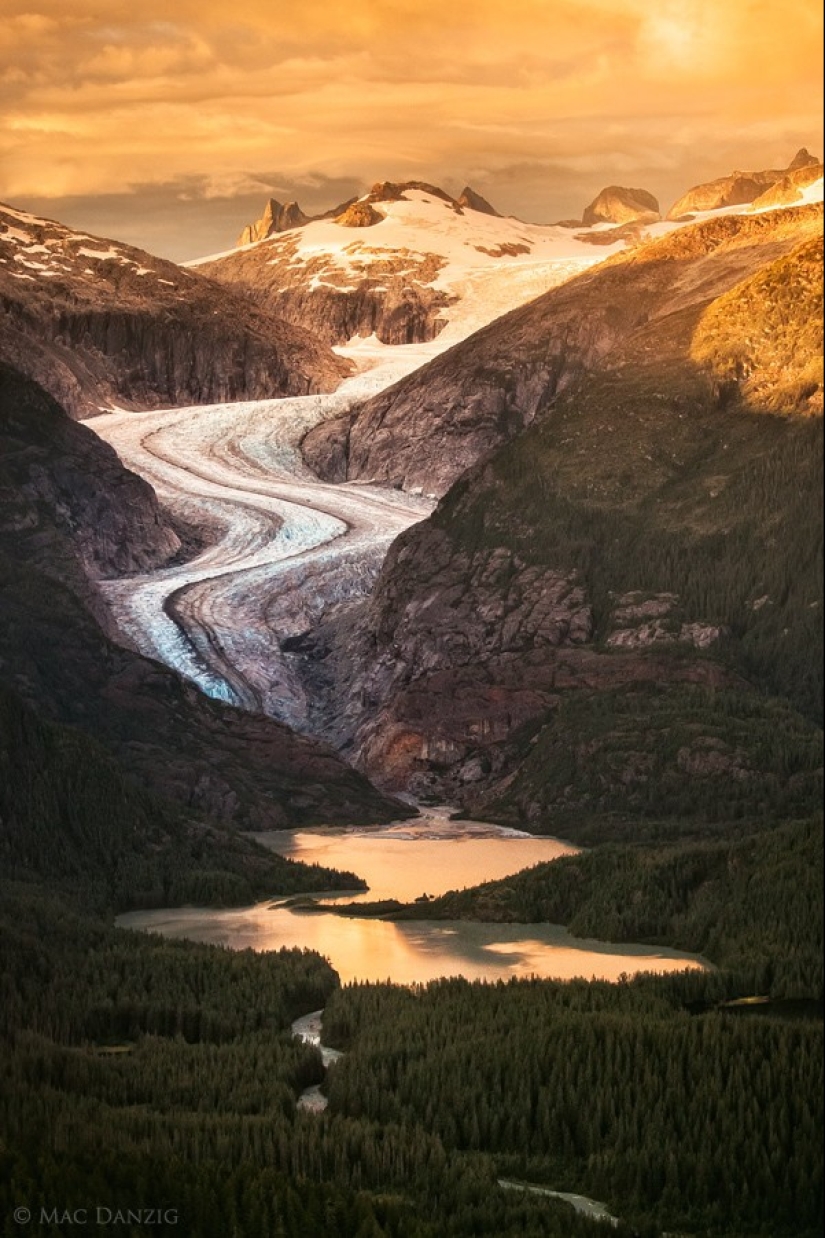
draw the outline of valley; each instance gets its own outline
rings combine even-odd
[[[609,185],[577,219],[540,227],[502,216],[470,187],[457,198],[423,181],[379,182],[365,195],[315,217],[272,199],[235,249],[182,267],[11,208],[0,210],[0,911],[5,966],[0,1014],[0,1201],[25,1213],[64,1199],[164,1207],[194,1238],[598,1238],[608,1224],[620,1238],[810,1238],[821,1232],[822,959],[821,500],[821,165],[803,149],[790,165],[698,185],[666,219],[650,192]]]
[[[206,693],[248,710],[264,712],[302,730],[310,729],[306,691],[278,644],[317,625],[333,606],[369,595],[392,540],[431,511],[434,497],[364,484],[323,484],[305,464],[299,447],[310,431],[401,380],[511,307],[566,281],[600,260],[582,252],[587,246],[556,242],[541,259],[521,260],[503,270],[490,263],[478,268],[464,258],[454,278],[453,293],[459,304],[436,340],[396,346],[356,335],[335,351],[357,371],[331,394],[143,412],[120,410],[94,417],[89,426],[116,450],[123,463],[150,483],[166,509],[210,542],[203,553],[179,566],[101,584],[101,589],[122,636],[145,655],[158,658],[197,683]]]

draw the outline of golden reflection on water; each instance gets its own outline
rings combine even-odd
[[[367,882],[369,890],[362,894],[347,894],[344,901],[368,901],[394,898],[407,903],[424,894],[432,896],[502,878],[533,865],[578,852],[576,847],[553,838],[541,838],[476,822],[451,822],[446,816],[432,814],[419,821],[407,822],[395,826],[342,830],[277,831],[256,835],[256,839],[280,854],[302,861],[355,872]]]
[[[646,946],[616,945],[571,937],[563,927],[550,925],[504,925],[446,921],[392,922],[295,911],[269,902],[243,909],[219,910],[192,908],[128,913],[118,919],[121,925],[230,946],[266,950],[297,946],[313,949],[328,958],[344,982],[359,980],[414,984],[449,976],[492,981],[517,977],[615,979],[641,971],[665,972],[705,966],[698,958],[680,952]],[[533,864],[576,851],[558,840],[515,836],[478,823],[451,823],[446,816],[431,814],[422,821],[359,831],[323,831],[281,832],[258,837],[273,849],[296,858],[355,871],[371,884],[366,899],[394,897],[408,902],[424,892],[433,895],[509,875]]]

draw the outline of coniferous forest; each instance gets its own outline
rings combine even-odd
[[[30,743],[70,744],[72,737],[34,723],[19,704],[5,702],[3,823],[15,824],[14,880],[3,886],[2,1145],[4,1235],[20,1234],[13,1209],[26,1206],[49,1235],[100,1232],[86,1208],[134,1210],[119,1233],[283,1236],[598,1235],[606,1225],[528,1187],[578,1193],[605,1203],[622,1234],[762,1235],[789,1238],[820,1233],[822,1218],[821,826],[814,820],[743,841],[688,843],[661,851],[607,845],[479,890],[469,914],[572,921],[581,932],[687,944],[721,965],[706,972],[610,983],[513,982],[490,985],[453,980],[410,991],[387,985],[340,986],[330,966],[311,952],[252,953],[169,941],[112,928],[110,913],[124,905],[123,868],[112,864],[88,833],[107,811],[139,835],[151,806],[121,782],[82,776],[101,755],[75,740],[72,762],[51,761],[52,787],[35,791],[19,749],[27,727]],[[317,1050],[290,1037],[289,1025],[298,1015],[323,1007],[325,1042],[346,1051],[326,1076]],[[157,848],[166,896],[199,876],[190,844]],[[213,840],[202,897],[224,902],[240,857]],[[305,1087],[323,1081],[330,1103],[323,1115],[299,1111],[295,1101]],[[44,820],[66,837],[63,865],[41,845]],[[87,866],[72,863],[72,836],[86,841]],[[165,820],[166,837],[175,841],[176,822]]]

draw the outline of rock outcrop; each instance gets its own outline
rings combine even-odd
[[[660,218],[659,204],[656,198],[644,189],[622,187],[613,185],[603,189],[597,196],[583,211],[582,224],[587,227],[607,222],[619,225],[637,222],[654,222]]]
[[[796,204],[803,200],[805,190],[823,178],[823,164],[810,157],[810,161],[794,166],[768,189],[753,200],[751,206],[753,210],[761,210]]]
[[[248,299],[197,274],[133,248],[84,234],[0,205],[0,357],[43,385],[75,418],[92,415],[104,407],[144,408],[272,397],[333,389],[347,371],[347,366],[306,330],[281,321],[269,310],[251,305]]]
[[[263,240],[272,235],[302,226],[309,221],[310,217],[305,215],[296,201],[284,205],[275,199],[270,198],[260,218],[243,229],[236,243],[237,246],[243,246]]]
[[[458,205],[461,207],[496,217],[501,217],[500,212],[495,209],[485,198],[470,187],[470,186],[466,186],[456,200]]]
[[[383,216],[379,211],[375,210],[368,201],[352,203],[348,208],[335,218],[335,222],[343,227],[358,228],[372,227],[381,222]]]
[[[787,174],[819,162],[802,147],[786,169],[772,169],[749,172],[735,171],[728,175],[693,187],[672,206],[665,217],[670,220],[676,220],[693,213],[752,203]]]
[[[822,161],[812,154],[805,147],[801,147],[789,164],[787,171],[790,173],[806,167],[821,165]]]

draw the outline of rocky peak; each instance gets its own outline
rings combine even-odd
[[[808,152],[807,148],[803,147],[796,154],[788,166],[787,171],[790,172],[811,165],[817,165],[820,161]]]
[[[823,165],[814,159],[809,163],[803,162],[791,167],[784,175],[753,200],[751,206],[752,210],[761,210],[790,205],[800,202],[804,199],[804,191],[823,177]]]
[[[623,187],[614,185],[604,188],[584,211],[582,221],[584,227],[605,222],[623,224],[638,221],[651,222],[660,218],[659,204],[656,198],[644,189]]]
[[[444,191],[438,187],[426,182],[412,180],[405,182],[378,182],[373,185],[365,200],[372,203],[403,201],[408,191],[417,191],[429,194],[451,204],[456,205],[455,201]]]
[[[241,246],[265,239],[272,235],[302,226],[308,222],[310,217],[306,216],[296,201],[284,204],[270,197],[260,219],[243,229],[236,243]]]
[[[728,206],[753,204],[768,205],[761,200],[764,194],[788,176],[794,177],[804,169],[817,167],[819,161],[803,147],[796,154],[786,169],[767,169],[759,171],[747,171],[735,170],[731,174],[693,187],[672,206],[666,218],[676,220],[698,211],[716,210]]]
[[[343,212],[335,217],[335,223],[344,227],[358,228],[371,227],[381,222],[384,217],[380,212],[376,211],[369,202],[360,200],[350,204]]]
[[[469,186],[465,186],[461,193],[456,201],[460,207],[473,210],[482,213],[501,218],[500,214],[488,201]]]

